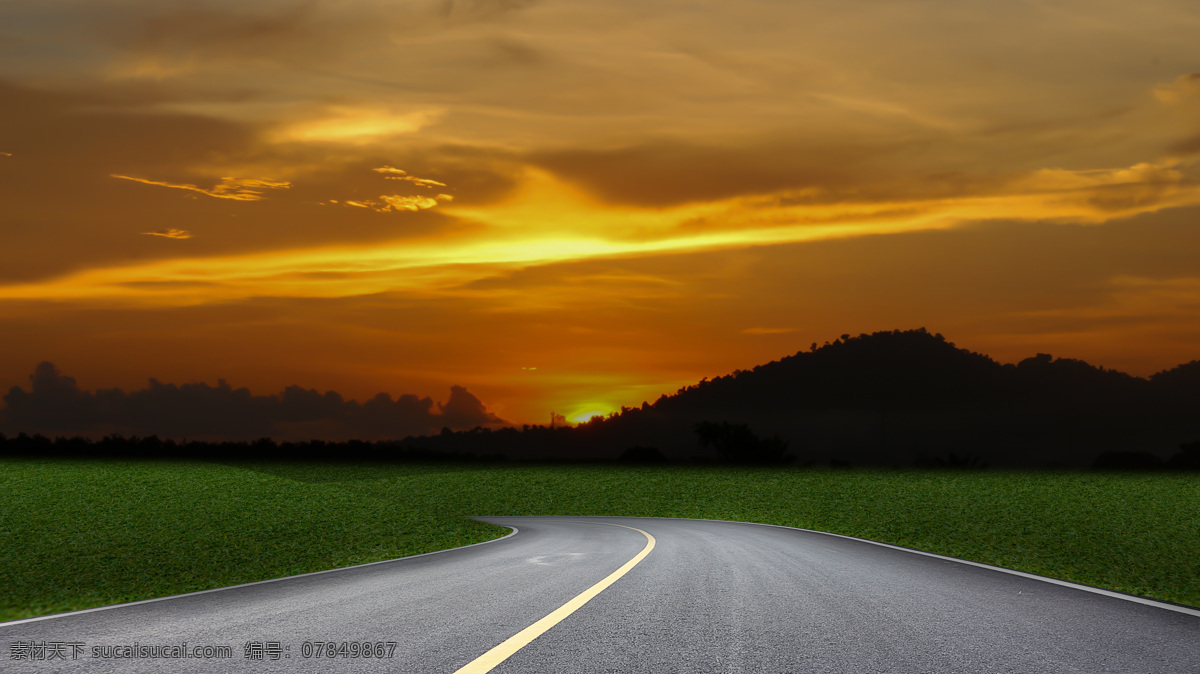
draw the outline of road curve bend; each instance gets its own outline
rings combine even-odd
[[[790,528],[703,520],[597,517],[486,517],[478,519],[516,529],[516,534],[490,543],[385,562],[39,619],[0,623],[0,670],[7,672],[498,672],[882,672],[1088,672],[1200,672],[1200,612],[1132,601],[1072,586],[855,539]]]

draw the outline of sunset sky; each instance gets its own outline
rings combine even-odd
[[[364,400],[381,391],[447,400],[451,385],[465,387],[499,417],[520,425],[637,405],[699,380],[764,363],[846,334],[923,327],[1005,363],[1046,352],[1144,376],[1200,357],[1200,7],[1194,0],[959,2],[922,1],[510,0],[3,0],[0,17],[0,390],[27,385],[37,363],[49,360],[86,389],[225,380],[264,395],[294,384]]]

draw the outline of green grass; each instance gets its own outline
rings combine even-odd
[[[428,513],[384,497],[354,493],[330,484],[305,483],[248,470],[204,463],[3,461],[0,476],[0,621],[167,595],[409,555],[486,540],[506,532],[447,513]]]
[[[495,466],[419,466],[256,463],[231,466],[197,463],[8,461],[0,475],[0,621],[392,558],[494,538],[506,532],[464,519],[469,515],[608,515],[706,518],[774,523],[858,536],[1190,605],[1200,603],[1200,475],[961,472],[910,472],[753,469]]]

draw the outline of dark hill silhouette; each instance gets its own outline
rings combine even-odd
[[[1156,392],[1164,401],[1189,407],[1194,410],[1200,410],[1200,360],[1190,362],[1155,374],[1150,377],[1149,381]]]
[[[923,405],[956,401],[962,398],[1000,395],[999,384],[1002,376],[998,364],[984,356],[956,348],[942,337],[920,331],[888,332],[852,337],[846,335],[832,343],[748,370],[702,382],[660,399],[654,406],[664,410],[708,408],[717,411],[733,407],[757,411],[790,412],[799,407],[817,409],[855,405]]]
[[[411,446],[483,453],[504,452],[514,458],[611,458],[632,447],[655,448],[674,460],[707,456],[718,459],[713,449],[704,450],[696,429],[710,423],[744,426],[758,437],[779,437],[799,462],[967,467],[1087,467],[1103,452],[1147,452],[1166,460],[1184,443],[1200,437],[1200,363],[1187,364],[1145,379],[1075,360],[1038,354],[1012,366],[957,347],[940,335],[920,329],[849,336],[754,368],[703,381],[649,403],[570,429],[531,429],[504,447],[477,434],[474,444],[453,436],[410,440]]]
[[[604,422],[649,433],[655,426],[681,428],[704,420],[746,423],[758,431],[788,438],[801,459],[893,464],[928,463],[941,457],[973,457],[997,466],[1085,465],[1102,451],[1149,451],[1166,457],[1182,443],[1200,436],[1200,362],[1181,366],[1146,380],[1079,361],[1039,354],[1014,365],[1003,365],[983,355],[960,349],[940,335],[920,329],[843,337],[831,343],[747,370],[705,381]]]
[[[659,399],[653,407],[663,410],[781,412],[853,407],[885,406],[892,409],[919,409],[934,406],[961,407],[964,403],[1034,401],[1063,397],[1092,400],[1128,399],[1147,393],[1150,382],[1117,371],[1094,367],[1084,362],[1042,354],[1023,360],[1015,366],[1000,364],[986,356],[958,348],[940,335],[921,330],[882,332],[854,337],[845,335],[835,342],[748,370],[702,382]],[[1188,386],[1187,373],[1172,376]]]

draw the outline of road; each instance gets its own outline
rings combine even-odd
[[[422,672],[489,671],[476,659],[545,618],[527,644],[499,655],[493,672],[840,672],[1063,673],[1200,672],[1200,610],[1172,609],[864,541],[789,528],[727,522],[648,518],[540,518],[486,517],[485,521],[516,528],[518,533],[493,542],[404,559],[42,619],[0,624],[0,672]],[[106,647],[179,645],[229,647],[230,658],[116,658]],[[350,643],[383,643],[384,658],[351,657]],[[316,642],[348,643],[343,656],[309,657]],[[43,646],[64,656],[53,661],[14,659],[13,648],[41,656]]]

